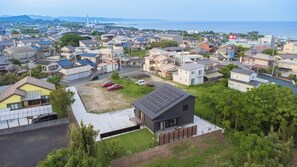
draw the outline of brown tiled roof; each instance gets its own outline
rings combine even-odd
[[[18,89],[22,86],[26,84],[29,84],[44,88],[49,90],[53,90],[55,89],[55,85],[51,83],[41,80],[31,77],[27,76],[29,77],[24,78],[21,80],[17,82],[13,85],[3,91],[0,95],[0,102],[15,94],[17,95],[24,96],[26,92],[24,90]]]

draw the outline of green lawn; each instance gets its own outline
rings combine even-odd
[[[147,55],[148,51],[147,49],[145,50],[132,50],[131,55],[131,56],[136,57],[145,57]]]
[[[117,80],[113,80],[113,82],[123,85],[124,88],[123,89],[118,92],[120,92],[125,96],[128,98],[132,99],[134,101],[144,96],[154,90],[155,89],[151,87],[147,87],[143,85],[139,85],[135,84],[132,80],[128,79],[121,79]]]
[[[114,159],[116,159],[132,154],[143,151],[156,146],[157,144],[156,137],[147,129],[142,129],[133,132],[114,137],[104,140],[103,141],[106,145],[113,140],[118,140],[121,147],[121,148],[118,154]],[[103,144],[102,142],[98,142],[99,160],[102,164],[102,166],[108,166],[110,163],[110,161],[104,153]]]

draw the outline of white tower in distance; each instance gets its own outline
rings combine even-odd
[[[88,14],[86,14],[86,19],[87,23],[86,21],[86,27],[90,27]]]

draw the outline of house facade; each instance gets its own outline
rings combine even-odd
[[[95,49],[99,46],[98,45],[95,41],[91,40],[80,40],[79,42],[79,46],[82,47],[91,49]]]
[[[75,57],[75,53],[74,55],[75,51],[75,47],[68,45],[70,46],[65,46],[61,48],[61,58],[64,59],[71,59]]]
[[[49,104],[49,96],[51,91],[55,90],[55,85],[42,80],[37,79],[32,77],[27,77],[17,82],[13,85],[3,91],[0,95],[0,109],[10,108],[11,110],[15,110],[25,108],[38,106],[45,105]]]
[[[154,133],[165,130],[172,127],[180,127],[189,124],[193,123],[195,102],[195,97],[175,87],[168,84],[164,84],[159,87],[152,92],[140,99],[133,103],[135,116],[138,120],[146,126]]]
[[[63,74],[64,75],[64,79],[70,81],[82,78],[87,77],[91,75],[91,71],[93,67],[90,65],[79,65],[77,66],[67,67],[60,70],[59,72]]]
[[[292,42],[285,44],[283,48],[283,52],[285,53],[292,54],[297,54],[297,42]]]
[[[42,69],[42,72],[48,73],[52,73],[57,72],[61,69],[61,66],[56,62],[49,61],[45,60],[38,60],[34,63],[37,65],[41,65]]]
[[[173,73],[173,81],[181,84],[189,86],[192,85],[196,85],[201,84],[203,83],[204,75],[204,66],[199,64],[191,63],[193,64],[186,64],[178,68],[178,71],[175,73]]]
[[[232,71],[231,69],[231,74],[230,78],[228,82],[228,87],[232,89],[238,90],[242,92],[245,92],[250,90],[253,88],[259,87],[261,83],[258,81],[257,80],[257,73],[256,73],[253,71],[249,70],[237,69],[233,69]]]
[[[20,47],[12,47],[8,48],[3,51],[4,55],[8,57],[10,59],[12,58],[17,59],[22,63],[29,62],[27,61],[33,60],[36,55],[36,51],[30,46],[24,46]]]

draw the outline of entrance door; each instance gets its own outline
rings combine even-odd
[[[163,122],[160,122],[160,129],[163,130],[165,129],[165,121],[161,121]]]
[[[142,112],[140,112],[140,119],[144,121],[144,113]]]

